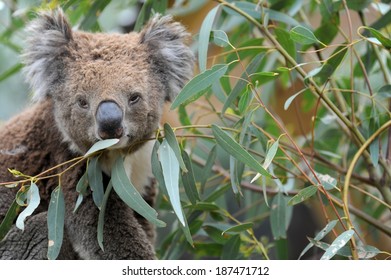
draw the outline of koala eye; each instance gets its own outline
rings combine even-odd
[[[129,105],[132,105],[137,103],[140,99],[141,98],[139,93],[136,93],[132,95],[129,99]]]
[[[88,109],[89,105],[86,99],[82,97],[80,97],[77,99],[77,103],[80,108],[84,109]]]

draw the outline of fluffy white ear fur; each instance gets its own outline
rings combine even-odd
[[[22,59],[25,65],[24,71],[26,78],[34,92],[33,99],[38,101],[50,95],[53,87],[63,79],[65,66],[62,58],[68,54],[67,45],[73,40],[71,28],[61,9],[53,11],[47,11],[39,13],[38,17],[29,24],[27,28],[27,34],[26,47]]]
[[[169,101],[172,101],[180,91],[188,80],[192,77],[194,64],[194,56],[191,50],[185,43],[189,36],[185,29],[180,23],[173,21],[172,16],[163,16],[156,14],[143,29],[141,32],[141,36],[140,43],[145,44],[149,46],[156,72],[164,75],[163,83],[167,86],[168,94],[165,98]]]

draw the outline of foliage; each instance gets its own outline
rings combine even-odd
[[[304,204],[317,216],[319,232],[312,235],[296,257],[304,258],[311,248],[317,247],[320,253],[314,258],[386,258],[390,256],[391,230],[391,128],[391,74],[390,37],[391,11],[387,1],[348,1],[342,0],[300,1],[231,1],[217,0],[204,18],[193,44],[198,54],[198,72],[173,102],[171,108],[177,109],[181,125],[173,127],[167,124],[155,134],[157,139],[152,157],[153,172],[161,190],[157,208],[159,216],[145,204],[138,194],[133,195],[132,183],[126,179],[121,161],[117,160],[112,180],[113,188],[131,207],[157,225],[164,226],[162,220],[169,225],[161,230],[158,251],[159,257],[165,259],[190,258],[255,259],[286,258],[289,248],[289,227],[300,221],[293,214],[293,208]],[[73,23],[79,23],[80,29],[101,30],[98,18],[100,12],[110,8],[114,1],[61,1]],[[99,166],[93,160],[106,145],[98,142],[100,148],[74,160],[73,165],[87,159],[92,167],[80,181],[77,189],[81,203],[87,182],[100,189],[94,199],[103,216],[107,195],[99,184]],[[35,186],[39,181],[39,176],[31,177],[12,171],[24,180],[18,196],[0,227],[0,237],[9,227],[9,221],[22,206],[29,205],[22,213],[31,210]],[[168,8],[167,1],[145,1],[138,18],[136,28],[146,21],[154,11],[183,14],[196,11],[201,7],[195,1],[175,1],[174,7]],[[0,35],[0,44],[19,52],[20,48],[10,40],[12,33],[22,28],[30,13],[26,12],[21,16],[14,16],[9,26]],[[0,79],[4,81],[21,68],[18,63],[0,74]],[[52,199],[59,202],[55,211],[61,211],[61,183]],[[98,227],[98,239],[102,247],[102,222]],[[53,234],[56,246],[61,232]],[[56,6],[60,0],[41,5]],[[49,230],[56,219],[49,219]],[[132,0],[122,5],[135,5]]]

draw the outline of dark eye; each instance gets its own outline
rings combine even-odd
[[[140,94],[136,93],[137,94],[133,94],[129,99],[129,105],[131,105],[135,104],[139,101],[141,97],[140,98]]]
[[[84,109],[88,109],[89,105],[87,101],[84,97],[80,97],[77,99],[77,103],[80,108]]]

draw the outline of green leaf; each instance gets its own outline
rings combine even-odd
[[[338,220],[332,220],[318,233],[314,239],[315,241],[319,241],[325,237],[336,225],[338,222]],[[314,244],[310,242],[304,249],[301,253],[299,257],[300,260],[304,254],[311,248],[315,245]]]
[[[222,112],[223,113],[227,110],[230,105],[234,102],[239,95],[245,88],[249,82],[248,80],[250,75],[256,72],[260,65],[263,58],[264,58],[265,54],[266,53],[260,53],[252,59],[241,76],[241,77],[237,82],[235,86],[229,95],[223,107]]]
[[[272,233],[275,240],[281,239],[282,238],[286,238],[286,225],[287,209],[287,205],[286,200],[284,196],[280,191],[273,199],[271,205],[271,209],[270,218]]]
[[[387,49],[391,49],[391,39],[385,36],[380,32],[373,28],[365,26],[364,26],[361,28],[369,30],[375,38],[379,41],[381,45]]]
[[[77,200],[75,204],[75,209],[74,207],[73,213],[77,213],[76,212],[80,206],[83,200],[83,197],[86,195],[87,191],[87,187],[89,186],[88,181],[87,172],[85,172],[79,180],[76,186],[76,190],[79,194]]]
[[[5,71],[1,73],[0,74],[0,82],[19,72],[22,69],[23,65],[24,64],[17,64],[13,66]]]
[[[213,42],[217,45],[221,47],[225,47],[229,45],[230,45],[230,43],[227,35],[224,31],[220,30],[213,30],[212,33]]]
[[[186,151],[182,151],[182,157],[188,171],[187,173],[182,172],[181,177],[182,175],[182,181],[186,194],[190,201],[193,205],[198,201],[200,201],[200,199],[196,186],[191,160],[189,156]]]
[[[171,148],[174,153],[183,172],[188,172],[188,171],[184,162],[182,158],[181,151],[174,132],[170,125],[167,123],[165,123],[164,126],[165,140],[166,138],[167,142]]]
[[[180,222],[185,226],[184,215],[181,204],[179,190],[179,164],[174,152],[168,143],[168,142],[165,138],[159,148],[159,157],[163,171],[164,179],[170,201],[174,211]]]
[[[5,216],[0,225],[0,243],[3,238],[4,238],[11,228],[15,219],[19,213],[20,211],[20,206],[16,201],[16,199],[15,199],[8,210]]]
[[[277,41],[280,43],[283,48],[287,51],[290,56],[296,60],[296,47],[294,42],[291,37],[289,32],[287,30],[280,28],[275,28],[274,33],[275,31]]]
[[[201,91],[206,89],[210,86],[216,81],[220,79],[226,72],[228,68],[228,65],[222,64],[216,64],[210,69],[204,71],[196,76],[190,81],[186,84],[179,94],[174,100],[171,106],[171,109],[175,109],[180,105],[196,95]]]
[[[53,260],[57,258],[61,248],[63,240],[64,223],[65,211],[65,207],[64,196],[62,191],[61,186],[57,186],[52,192],[50,201],[48,209],[47,219],[48,225],[48,250],[47,255],[48,259]]]
[[[229,232],[238,233],[245,231],[247,231],[249,229],[253,228],[254,223],[242,223],[242,224],[231,227],[227,229],[222,232],[222,235]]]
[[[112,173],[112,181],[113,187],[115,191],[122,200],[131,208],[136,212],[145,218],[153,224],[159,227],[163,227],[166,225],[164,222],[157,219],[157,213],[142,197],[137,190],[130,181],[125,171],[122,157],[118,157],[115,162],[113,166]]]
[[[189,205],[185,208],[190,208],[194,210],[209,211],[216,211],[220,210],[219,206],[217,205],[213,202],[198,202],[194,205]]]
[[[103,235],[104,226],[105,218],[105,213],[107,204],[111,191],[113,187],[111,180],[110,181],[106,189],[103,199],[101,208],[99,212],[98,222],[97,231],[97,237],[98,243],[103,252],[104,251],[103,240],[104,236]]]
[[[89,184],[92,191],[92,194],[95,205],[100,209],[104,194],[104,190],[102,172],[99,162],[99,157],[94,157],[89,160],[87,169],[88,179]]]
[[[259,163],[259,162],[252,157],[248,152],[233,139],[229,135],[216,125],[212,124],[212,130],[216,140],[217,144],[225,150],[229,154],[233,156],[237,159],[264,176],[271,178],[274,177],[268,173]]]
[[[97,21],[99,14],[111,1],[109,0],[102,0],[98,1],[94,1],[92,6],[87,10],[87,14],[86,15],[81,23],[79,28],[82,30],[91,30],[95,31],[99,30],[99,25],[98,27]]]
[[[225,244],[229,238],[231,236],[229,235],[224,233],[221,229],[216,227],[212,225],[205,225],[202,227],[208,235],[210,237],[216,242],[220,244]]]
[[[217,149],[215,144],[212,149],[210,151],[206,162],[202,172],[202,176],[200,180],[201,186],[201,193],[202,193],[205,187],[206,183],[209,178],[212,171],[212,168],[216,159],[217,153]]]
[[[204,19],[202,24],[200,28],[198,44],[198,58],[200,71],[203,72],[206,70],[207,61],[207,57],[209,42],[211,30],[217,14],[220,8],[220,6],[218,5],[210,11]]]
[[[327,190],[337,189],[337,180],[329,175],[327,174],[316,173],[317,176],[321,182],[324,188]]]
[[[322,254],[321,260],[329,260],[336,255],[339,249],[340,249],[351,239],[354,234],[354,230],[348,230],[344,232],[337,237],[323,255]]]
[[[152,172],[158,183],[161,190],[163,190],[164,194],[164,195],[168,196],[167,190],[165,185],[163,172],[162,169],[158,156],[158,152],[160,145],[159,141],[155,141],[155,143],[152,152],[151,158]]]
[[[87,157],[98,151],[103,150],[112,146],[118,143],[119,141],[119,139],[105,139],[107,140],[102,140],[97,142],[85,153],[84,157]]]
[[[236,259],[238,258],[240,246],[241,242],[240,235],[233,235],[226,243],[223,248],[222,254],[221,257],[222,260],[231,260]]]
[[[16,225],[19,229],[24,230],[24,222],[27,217],[30,216],[39,205],[40,203],[40,199],[39,190],[37,186],[34,182],[31,182],[30,187],[27,192],[27,206],[19,215],[16,221]]]
[[[318,188],[318,187],[313,185],[303,189],[297,194],[289,200],[288,205],[292,206],[297,204],[301,203],[306,200],[312,196],[317,192]]]
[[[309,89],[305,88],[301,90],[295,94],[289,97],[286,101],[284,105],[284,110],[287,110],[295,98],[301,94],[302,93],[308,90]]]
[[[290,30],[290,35],[292,40],[296,42],[304,45],[309,44],[321,43],[322,44],[315,36],[312,31],[307,28],[303,26],[296,26]]]

